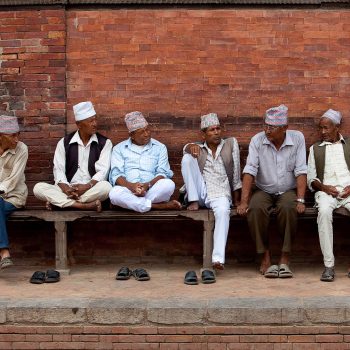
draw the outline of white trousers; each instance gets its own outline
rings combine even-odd
[[[316,206],[318,209],[318,215],[317,219],[319,236],[320,244],[323,255],[324,261],[324,265],[327,267],[333,267],[335,262],[333,251],[333,210],[342,206],[349,210],[350,210],[350,197],[340,200],[329,195],[322,191],[318,191],[315,195]]]
[[[53,185],[45,183],[38,183],[34,186],[33,191],[35,197],[43,201],[48,202],[58,207],[63,208],[70,207],[77,201],[72,199],[67,198],[66,194],[62,192],[61,188],[57,185]],[[97,200],[103,201],[107,199],[110,191],[112,187],[110,183],[106,181],[101,181],[96,183],[93,187],[80,196],[79,202],[84,203],[91,202]]]
[[[198,201],[200,206],[204,206],[213,210],[215,219],[215,224],[213,242],[212,263],[216,262],[225,263],[225,252],[230,220],[230,210],[231,202],[229,198],[225,197],[218,197],[208,201],[206,187],[202,174],[200,172],[197,160],[189,154],[185,154],[183,157],[181,167],[183,177],[187,193],[188,202]]]
[[[117,185],[112,188],[109,194],[109,197],[112,204],[119,206],[126,209],[130,209],[142,213],[151,210],[152,203],[158,203],[165,202],[169,201],[175,189],[175,184],[172,180],[168,179],[160,179],[147,191],[144,197],[139,197],[134,194],[128,189],[126,187]]]

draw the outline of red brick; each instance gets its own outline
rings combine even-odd
[[[297,343],[306,343],[315,342],[315,336],[313,335],[289,335],[288,338],[288,342]]]
[[[12,345],[12,349],[30,349],[35,350],[40,349],[40,343],[36,342],[13,342]]]
[[[316,340],[316,342],[327,343],[334,343],[343,342],[344,338],[344,336],[339,334],[331,334],[329,335],[317,335],[315,336]]]

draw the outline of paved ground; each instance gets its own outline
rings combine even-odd
[[[140,282],[132,278],[126,281],[115,281],[115,274],[120,266],[105,265],[89,266],[73,266],[70,275],[63,275],[59,283],[35,285],[29,283],[29,279],[35,270],[45,270],[49,267],[41,267],[17,266],[0,271],[0,284],[1,298],[12,299],[39,298],[82,298],[93,299],[114,298],[158,300],[180,297],[201,300],[208,300],[237,297],[241,298],[264,297],[270,298],[279,297],[307,298],[328,296],[339,297],[350,296],[350,280],[347,276],[347,267],[344,263],[336,268],[336,280],[332,283],[319,282],[319,278],[323,265],[299,264],[290,265],[295,275],[293,279],[267,279],[258,274],[256,266],[252,264],[238,264],[227,266],[225,270],[217,275],[217,283],[210,285],[201,284],[193,286],[183,285],[183,278],[186,271],[194,268],[199,276],[200,266],[167,265],[153,264],[145,264],[141,266],[147,269],[151,276],[151,281]],[[129,265],[131,269],[140,265]]]

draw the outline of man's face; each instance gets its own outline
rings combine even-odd
[[[149,143],[151,138],[151,132],[148,125],[146,127],[138,129],[130,133],[130,136],[133,143],[140,146],[145,145]]]
[[[273,141],[279,140],[283,137],[288,127],[287,125],[281,126],[274,126],[266,124],[264,124],[263,127],[265,134],[267,138],[270,142],[275,142]]]
[[[82,133],[90,136],[96,133],[97,131],[97,121],[96,116],[92,116],[92,117],[86,119],[78,122],[77,123],[78,128]]]
[[[2,146],[4,150],[11,149],[15,149],[19,140],[19,132],[17,133],[10,134],[6,134],[4,133],[0,134],[0,141]]]
[[[339,126],[334,124],[330,119],[326,118],[321,118],[320,122],[319,123],[319,130],[321,137],[322,141],[334,142],[338,140]]]
[[[208,145],[219,145],[221,141],[221,138],[222,130],[220,125],[213,125],[215,126],[210,126],[203,131],[203,137],[205,141]]]

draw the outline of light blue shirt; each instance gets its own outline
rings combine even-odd
[[[109,180],[112,185],[115,185],[118,178],[122,176],[128,181],[134,183],[139,182],[143,183],[148,182],[158,176],[162,176],[165,178],[171,178],[173,175],[169,165],[167,149],[165,145],[152,138],[149,143],[142,148],[132,143],[130,138],[113,147],[111,159],[111,170],[109,176]]]
[[[307,174],[306,155],[305,139],[301,132],[293,130],[287,130],[285,139],[279,150],[267,139],[265,132],[261,132],[255,135],[251,140],[249,147],[249,152],[246,165],[242,173],[247,173],[255,177],[256,186],[260,189],[271,194],[280,194],[292,189],[296,189],[296,177],[303,174]]]

